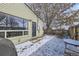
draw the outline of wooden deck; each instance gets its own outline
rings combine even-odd
[[[79,56],[79,41],[70,39],[66,39],[64,40],[65,46],[65,52],[64,50],[65,56]],[[68,47],[68,45],[71,45],[73,47]]]

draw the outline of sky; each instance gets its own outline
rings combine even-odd
[[[73,12],[73,10],[78,10],[79,8],[79,3],[75,3],[75,5],[69,9],[64,12],[65,13],[72,11],[70,10],[71,8]]]
[[[79,3],[77,3],[73,6],[74,10],[75,10],[79,9]]]

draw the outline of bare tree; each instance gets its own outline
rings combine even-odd
[[[60,15],[63,15],[63,12],[67,11],[66,10],[71,8],[71,6],[72,8],[74,4],[70,3],[72,4],[66,3],[62,3],[64,4],[58,3],[59,4],[55,3],[51,4],[52,3],[48,3],[42,4],[44,3],[38,4],[40,3],[36,4],[30,4],[30,5],[33,10],[37,15],[38,16],[43,19],[44,23],[45,21],[46,23],[47,28],[50,28],[50,24],[51,25],[53,20],[58,20],[58,21],[62,20],[62,17],[64,17]],[[29,4],[28,3],[28,5],[29,5]],[[41,16],[42,15],[44,16]]]
[[[65,14],[62,19],[64,19],[66,21],[64,22],[72,26],[74,21],[78,20],[75,18],[78,17],[79,17],[78,14],[79,14],[79,10],[75,10],[77,11],[73,11]],[[66,14],[67,14],[67,15],[66,16]]]

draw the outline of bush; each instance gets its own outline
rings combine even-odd
[[[50,29],[46,29],[44,32],[44,34],[51,35],[55,35],[60,38],[63,38],[65,33],[63,29],[59,30],[61,29],[53,30],[49,28]]]
[[[55,34],[52,29],[49,28],[49,29],[44,30],[44,34],[53,35]]]

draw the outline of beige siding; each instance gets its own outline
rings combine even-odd
[[[0,5],[0,11],[6,13],[16,16],[21,17],[26,19],[31,20],[36,22],[37,19],[35,14],[24,4],[20,3],[13,3],[9,4],[11,3],[8,4],[4,3],[6,4],[3,3],[1,4]]]
[[[39,19],[38,18],[38,22],[39,30],[38,34],[39,36],[43,35],[43,22]]]
[[[36,33],[36,37],[41,36],[42,36],[43,32],[43,27],[42,29],[41,24],[43,24],[43,22],[30,10],[25,4],[21,3],[10,3],[12,4],[8,3],[10,4],[4,3],[6,4],[3,3],[1,4],[0,5],[0,12],[2,12],[16,16],[29,20],[31,21],[29,21],[28,30],[28,35],[22,36],[20,36],[9,38],[8,39],[12,40],[14,43],[15,44],[21,43],[31,39],[33,38],[32,35],[32,22],[36,22],[38,24],[39,23],[40,25],[39,24],[40,30],[40,31],[39,33],[37,29]],[[40,21],[38,22],[36,21]]]

